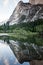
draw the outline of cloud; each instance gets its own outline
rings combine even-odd
[[[15,7],[17,3],[17,0],[13,0],[14,2]]]
[[[0,14],[0,22],[5,20],[9,18],[5,15],[6,14],[1,13]]]
[[[4,58],[3,57],[3,61],[4,65],[9,65],[9,63],[8,59]]]
[[[9,1],[10,0],[3,0],[3,5],[6,6],[8,5]]]
[[[19,60],[15,59],[14,65],[18,63],[18,61]]]

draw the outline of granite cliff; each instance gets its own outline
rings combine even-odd
[[[43,4],[39,4],[33,5],[29,3],[23,3],[21,0],[17,5],[13,12],[8,21],[9,21],[9,25],[11,25],[24,22],[31,22],[38,19],[43,19]]]

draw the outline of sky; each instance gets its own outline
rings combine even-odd
[[[9,18],[11,15],[13,11],[17,4],[20,0],[0,0],[0,22],[4,21],[5,20],[9,19]],[[24,2],[29,2],[29,0],[21,0]]]

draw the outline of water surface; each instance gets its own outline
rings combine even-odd
[[[14,54],[7,42],[3,41],[5,40],[0,40],[0,65],[29,65],[29,63],[27,62],[22,63],[24,64],[20,64]],[[10,42],[11,42],[11,41],[10,40]]]

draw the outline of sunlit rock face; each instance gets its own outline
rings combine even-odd
[[[12,25],[16,23],[26,22],[28,20],[27,16],[28,18],[29,12],[30,7],[31,9],[31,4],[29,3],[23,3],[21,0],[17,5],[15,9],[10,17],[11,18],[7,21],[11,22],[8,24]]]
[[[28,1],[32,4],[43,4],[43,0],[30,0]]]
[[[17,5],[13,12],[8,21],[9,23],[9,25],[11,25],[24,22],[28,22],[33,21],[39,19],[43,19],[43,4],[39,4],[33,5],[29,3],[23,3],[21,0]],[[38,1],[39,0],[37,0],[37,1]]]

